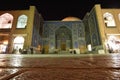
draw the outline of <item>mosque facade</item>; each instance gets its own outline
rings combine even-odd
[[[53,53],[54,51],[55,50],[59,52],[60,51],[68,51],[73,49],[77,51],[76,52],[80,53],[80,48],[83,49],[81,48],[85,48],[86,44],[85,37],[85,28],[83,23],[80,19],[79,21],[45,21],[44,24],[44,30],[43,32],[44,36],[43,40],[44,38],[44,48],[45,48],[47,52],[49,52]],[[70,17],[74,19],[73,20],[77,18]],[[69,18],[68,16],[67,18]]]
[[[75,51],[76,54],[80,54],[84,53],[85,54],[90,52],[95,53],[100,53],[104,54],[109,53],[119,53],[120,51],[120,9],[102,8],[100,4],[96,4],[91,10],[90,12],[86,13],[86,14],[82,20],[76,17],[73,17],[69,16],[63,19],[64,20],[52,21],[44,21],[44,19],[34,6],[30,6],[30,8],[26,10],[20,10],[0,11],[0,53],[14,53],[14,51],[18,52],[19,54],[19,49],[26,50],[30,49],[32,47],[35,52],[36,53],[40,53],[44,50],[44,53],[70,53],[74,51]]]

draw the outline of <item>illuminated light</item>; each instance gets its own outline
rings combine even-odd
[[[0,53],[5,52],[6,52],[6,50],[8,42],[9,41],[5,40],[0,42],[1,43],[0,46]]]
[[[8,42],[6,39],[4,42],[3,40],[3,44],[6,44],[7,46]]]
[[[92,48],[90,43],[87,47],[88,47],[88,51],[92,51]]]
[[[118,15],[119,21],[120,19],[120,12]]]

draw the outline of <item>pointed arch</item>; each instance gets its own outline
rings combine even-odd
[[[13,16],[9,13],[5,13],[1,15],[0,18],[0,29],[12,28]]]
[[[71,36],[71,30],[68,28],[64,26],[62,26],[56,30],[55,33],[57,35],[57,39],[66,38],[66,39],[70,39],[71,38],[70,34]]]
[[[18,18],[17,24],[17,28],[25,28],[27,24],[28,17],[25,15],[20,15]]]
[[[107,12],[103,14],[105,25],[108,27],[115,27],[116,26],[114,18],[112,14],[108,12]]]
[[[65,26],[62,26],[56,30],[55,33],[55,34],[56,48],[62,50],[64,50],[72,48],[72,33],[70,29]]]

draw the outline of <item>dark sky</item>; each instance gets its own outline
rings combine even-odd
[[[100,5],[104,8],[120,8],[120,0],[1,0],[0,5],[0,10],[5,10],[3,9],[7,10],[16,9],[14,10],[19,9],[25,9],[29,8],[30,4],[31,5],[37,6],[35,7],[38,9],[39,13],[41,13],[45,21],[46,20],[61,20],[66,17],[71,16],[77,17],[81,19],[83,18],[87,11],[88,12],[89,12],[95,4],[102,4]]]

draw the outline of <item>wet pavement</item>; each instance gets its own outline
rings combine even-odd
[[[32,55],[24,55],[16,54],[18,55],[6,54],[0,54],[0,80],[120,80],[120,54],[104,54],[106,55],[100,54],[62,54],[42,54],[36,55],[38,54]]]

